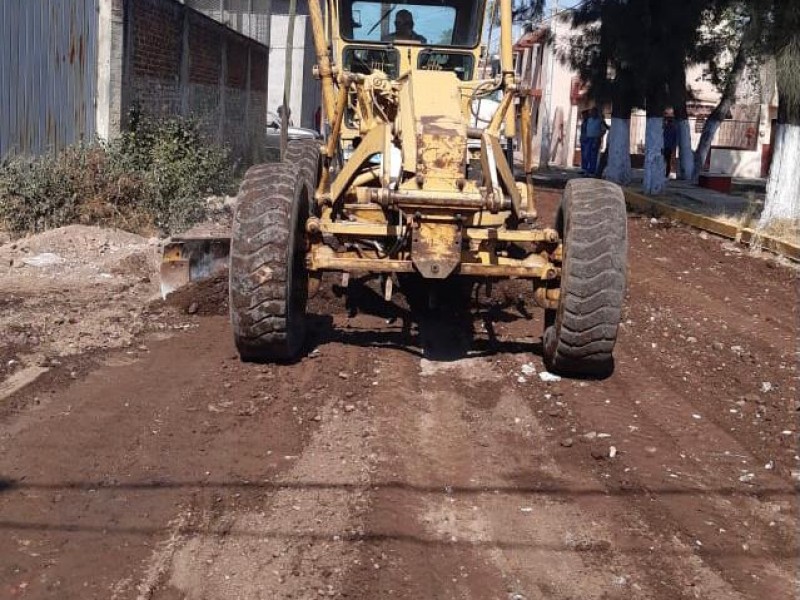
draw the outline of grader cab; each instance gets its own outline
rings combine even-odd
[[[521,88],[512,65],[511,0],[500,0],[501,72],[493,75],[485,66],[485,47],[481,45],[485,9],[484,0],[415,0],[391,3],[369,0],[329,0],[323,10],[319,0],[309,0],[317,61],[314,72],[322,87],[325,140],[289,140],[280,162],[251,167],[240,188],[231,239],[230,310],[236,345],[244,361],[287,361],[298,357],[305,343],[307,298],[318,290],[323,272],[382,274],[389,298],[394,276],[429,281],[461,277],[479,281],[513,278],[531,281],[531,298],[545,310],[544,357],[549,370],[573,375],[596,375],[609,372],[625,288],[626,250],[625,206],[621,190],[611,183],[587,179],[568,182],[556,224],[551,228],[539,225],[532,182],[531,91]],[[525,180],[517,182],[502,140],[514,136],[518,125]],[[502,98],[490,121],[476,119],[478,102],[490,96]]]

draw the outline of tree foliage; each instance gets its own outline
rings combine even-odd
[[[563,57],[577,71],[588,86],[590,97],[599,103],[611,102],[620,106],[622,113],[636,107],[648,108],[649,113],[660,114],[666,106],[685,98],[685,86],[681,82],[681,76],[691,59],[690,50],[697,45],[699,24],[708,5],[713,0],[641,0],[637,1],[617,0],[588,0],[572,13],[572,25],[581,32],[573,37],[569,54]]]
[[[774,0],[770,3],[766,0],[752,0],[758,4],[765,2],[772,5],[771,10],[773,17],[771,25],[768,30],[767,42],[776,62],[776,78],[779,100],[779,122],[790,123],[794,125],[800,125],[800,4],[795,0]]]
[[[784,168],[786,160],[775,162],[782,153],[780,139],[796,139],[781,129],[785,126],[800,127],[800,0],[585,0],[572,15],[572,23],[580,32],[573,37],[570,48],[561,58],[574,68],[588,87],[589,97],[598,104],[612,103],[614,116],[628,118],[631,108],[644,107],[649,117],[660,117],[666,107],[673,107],[679,119],[685,116],[689,91],[686,84],[686,68],[693,64],[707,64],[707,72],[721,93],[721,101],[707,123],[711,125],[700,140],[699,148],[709,148],[717,124],[726,117],[733,102],[738,81],[749,64],[751,73],[757,73],[768,58],[774,59],[778,104],[778,133],[767,202],[783,203],[770,198],[796,198],[800,182],[792,179],[793,175],[778,176],[777,171]],[[698,152],[697,164],[702,162],[702,153]],[[796,163],[796,156],[789,156],[789,162]]]
[[[545,0],[512,0],[512,18],[515,23],[527,23],[538,19],[542,16],[545,4]]]
[[[570,63],[589,87],[590,96],[597,102],[623,101],[632,107],[644,106],[652,113],[686,99],[686,89],[681,77],[690,64],[705,64],[712,82],[722,91],[730,81],[733,74],[742,67],[737,57],[753,67],[762,64],[765,56],[774,56],[777,67],[777,83],[784,117],[800,122],[800,1],[789,0],[587,0],[572,13],[572,24],[581,31],[573,37],[570,49],[562,59]]]

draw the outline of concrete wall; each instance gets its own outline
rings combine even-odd
[[[540,164],[547,164],[564,167],[572,164],[572,142],[576,131],[577,113],[571,102],[571,87],[572,75],[558,57],[567,50],[570,30],[568,24],[556,18],[552,24],[553,32],[553,43],[545,45],[543,53],[545,67],[542,72],[544,85],[542,99],[542,105],[545,109],[541,111],[538,129],[543,134],[540,144]]]
[[[99,0],[98,13],[98,31],[96,95],[97,99],[96,118],[96,129],[98,137],[107,140],[122,130],[122,68],[124,57],[124,0]]]
[[[290,105],[292,120],[295,125],[314,128],[314,117],[317,110],[321,105],[321,91],[319,81],[312,76],[311,70],[316,61],[310,22],[306,14],[298,14],[295,20],[292,59],[292,79]],[[276,13],[272,15],[270,29],[269,81],[268,104],[269,110],[274,111],[282,104],[284,81],[288,26],[288,15],[276,12],[281,8],[279,4],[273,7]],[[302,12],[305,3],[299,3],[298,12]]]
[[[207,136],[230,147],[235,158],[253,163],[263,156],[266,127],[268,48],[242,35],[175,0],[100,0],[98,58],[98,134],[108,140],[125,128],[128,111],[135,106],[148,115],[156,117],[182,116],[196,118]]]
[[[572,165],[573,153],[572,145],[577,128],[578,112],[571,98],[571,85],[573,73],[559,60],[559,56],[565,49],[570,33],[568,24],[555,19],[551,24],[553,37],[536,32],[528,34],[530,44],[517,50],[519,67],[518,71],[523,82],[535,92],[533,101],[534,111],[533,117],[532,140],[535,167],[548,165],[565,167]]]

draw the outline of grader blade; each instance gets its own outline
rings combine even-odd
[[[166,298],[173,291],[192,282],[211,277],[225,271],[229,267],[230,244],[230,236],[219,233],[202,232],[196,233],[188,232],[182,235],[171,238],[163,245],[160,272],[160,287],[162,298]]]

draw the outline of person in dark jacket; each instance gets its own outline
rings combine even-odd
[[[665,167],[666,177],[670,176],[673,157],[677,148],[678,136],[678,130],[673,118],[669,116],[664,118],[663,133],[663,154],[665,162]]]
[[[580,138],[581,162],[581,172],[584,173],[588,172],[589,166],[590,151],[588,146],[587,127],[589,115],[589,111],[584,109],[581,113]]]
[[[602,117],[598,108],[594,107],[590,110],[589,117],[586,122],[586,130],[588,153],[587,173],[591,176],[598,176],[598,164],[599,154],[603,137],[609,128]]]
[[[385,41],[394,41],[411,40],[423,44],[427,43],[426,38],[414,31],[414,22],[412,13],[408,10],[402,9],[395,14],[395,32],[389,35]]]

